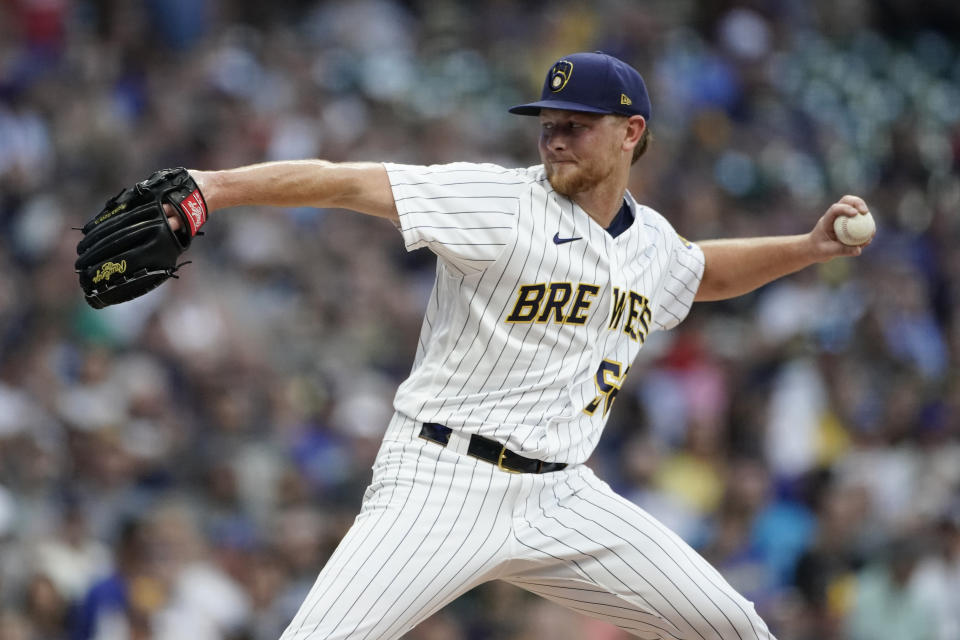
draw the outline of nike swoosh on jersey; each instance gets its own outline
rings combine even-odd
[[[553,242],[558,245],[567,243],[582,239],[582,237],[560,238],[558,233],[556,233],[553,238]]]

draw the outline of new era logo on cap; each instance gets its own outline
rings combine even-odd
[[[646,119],[650,119],[650,102],[642,76],[630,65],[612,56],[600,52],[590,53],[577,53],[566,56],[555,62],[546,77],[539,101],[512,107],[509,112],[522,115],[538,115],[542,107],[604,114],[641,115]]]

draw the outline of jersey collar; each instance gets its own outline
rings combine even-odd
[[[606,230],[614,239],[628,229],[634,223],[635,217],[626,199],[624,199],[621,207],[611,223]]]

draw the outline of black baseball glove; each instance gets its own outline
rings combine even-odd
[[[177,168],[158,171],[107,201],[103,209],[86,223],[81,230],[84,235],[77,247],[78,258],[75,266],[87,303],[96,309],[130,300],[151,291],[176,273],[181,265],[177,261],[207,219],[207,207],[199,188],[185,168]],[[174,233],[167,220],[163,204],[171,204],[181,218],[180,229]]]

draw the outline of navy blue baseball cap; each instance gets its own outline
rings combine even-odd
[[[539,115],[541,108],[549,108],[603,114],[640,115],[649,120],[651,111],[649,98],[643,78],[636,69],[617,58],[601,52],[572,54],[559,59],[552,67],[546,77],[539,101],[512,107],[509,112],[521,115]]]

